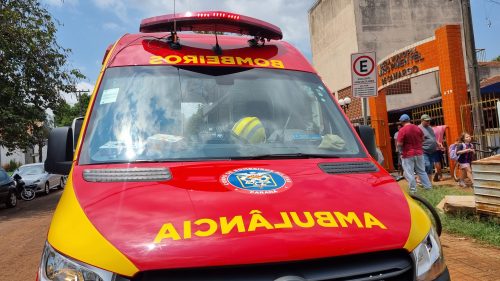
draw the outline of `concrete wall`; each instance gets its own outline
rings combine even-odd
[[[434,36],[435,29],[446,24],[462,24],[460,4],[458,0],[329,0],[319,0],[315,6],[310,10],[310,20],[312,55],[313,64],[332,91],[337,91],[351,85],[350,62],[350,54],[354,52],[376,51],[378,61],[397,50],[422,40]],[[388,109],[401,108],[414,105],[426,101],[430,97],[439,92],[432,75],[425,75],[430,77],[415,78],[412,82],[412,94],[386,96]]]
[[[434,31],[439,27],[446,24],[456,24],[461,23],[461,15],[459,1],[427,0],[353,0],[356,4],[354,4],[355,10],[359,49],[362,51],[376,50],[379,58],[385,57],[396,50],[404,47],[432,36],[434,36]]]
[[[38,159],[38,146],[35,146],[34,151],[35,152],[29,151],[25,153],[20,150],[17,150],[13,151],[12,155],[7,156],[7,148],[3,147],[0,147],[0,166],[6,165],[7,164],[12,160],[13,160],[24,165],[24,164],[35,163],[39,162]],[[47,152],[47,146],[42,147],[42,153],[43,161],[45,161]]]
[[[311,9],[309,13],[309,20],[312,55],[313,64],[328,87],[333,91],[338,91],[351,85],[350,62],[350,55],[358,50],[354,12],[354,8],[352,0],[318,0],[316,4]]]
[[[25,164],[25,155],[19,150],[14,151],[12,155],[7,156],[7,148],[0,146],[0,166],[2,166],[2,167],[7,164],[12,160],[22,164]]]
[[[500,62],[481,62],[480,61],[478,70],[479,74],[479,79],[481,80],[493,77],[499,75],[500,75]]]

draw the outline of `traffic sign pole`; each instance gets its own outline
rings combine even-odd
[[[362,98],[363,104],[363,125],[368,125],[367,122],[367,106],[368,106],[367,102],[367,98]]]
[[[358,97],[362,99],[363,109],[363,124],[367,126],[367,97],[378,96],[377,85],[377,71],[376,56],[375,52],[368,52],[364,53],[359,53],[351,54],[351,67],[352,87],[352,91],[353,97]]]

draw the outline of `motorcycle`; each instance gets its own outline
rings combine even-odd
[[[21,199],[26,201],[30,201],[34,199],[36,195],[35,189],[32,187],[27,187],[19,174],[15,174],[13,177],[16,187],[17,194]]]

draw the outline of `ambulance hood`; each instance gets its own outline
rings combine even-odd
[[[407,240],[410,229],[410,216],[408,204],[400,188],[385,171],[367,172],[359,169],[353,173],[340,169],[328,172],[324,165],[334,163],[331,159],[298,159],[293,160],[205,162],[168,165],[173,178],[163,182],[126,182],[100,183],[84,181],[83,174],[84,169],[121,168],[125,165],[75,166],[72,177],[76,196],[87,217],[103,237],[133,262],[141,271],[157,269],[212,266],[300,260],[336,256],[402,248]],[[368,159],[342,159],[342,161],[361,162],[372,166]],[[146,167],[166,167],[165,164],[147,164]]]

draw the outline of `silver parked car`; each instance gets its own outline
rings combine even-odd
[[[49,194],[51,188],[64,188],[66,180],[66,176],[55,174],[50,174],[44,170],[44,163],[36,163],[34,164],[30,164],[24,165],[20,167],[14,171],[13,175],[18,174],[20,175],[27,186],[34,186],[36,192],[42,192],[45,194]]]

